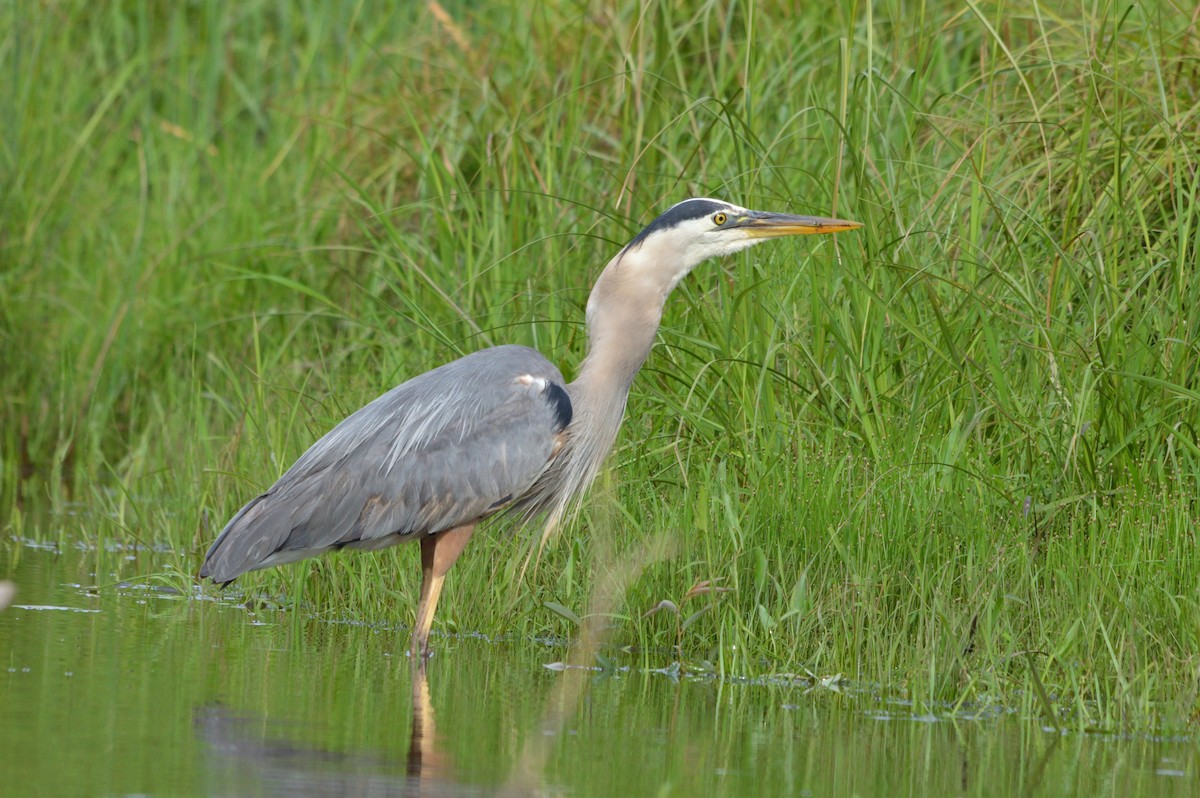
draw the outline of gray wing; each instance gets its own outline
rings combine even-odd
[[[573,412],[560,371],[535,350],[519,346],[500,346],[474,353],[409,380],[352,414],[317,442],[266,492],[247,504],[232,519],[209,549],[199,575],[225,583],[250,570],[297,560],[341,547],[382,548],[410,537],[435,533],[478,520],[503,508],[528,489],[556,456]]]

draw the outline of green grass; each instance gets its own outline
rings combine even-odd
[[[978,2],[792,4],[658,3],[618,12],[604,4],[390,5],[145,2],[12,4],[0,6],[0,474],[0,515],[8,534],[170,544],[175,554],[144,553],[129,569],[184,581],[225,519],[342,417],[398,381],[462,353],[502,341],[536,345],[572,375],[584,352],[583,305],[591,282],[611,253],[665,206],[690,194],[712,195],[767,209],[839,215],[865,223],[855,234],[771,245],[697,271],[671,298],[656,350],[635,385],[609,485],[518,583],[528,541],[493,527],[454,570],[437,621],[441,630],[572,635],[603,570],[635,557],[647,560],[616,610],[611,638],[660,668],[679,644],[686,662],[744,676],[809,670],[881,683],[920,702],[1000,701],[1072,726],[1112,729],[1179,727],[1199,712],[1200,566],[1195,536],[1200,468],[1200,280],[1195,271],[1200,240],[1200,28],[1181,4]],[[338,556],[252,576],[245,589],[303,598],[316,613],[409,619],[417,588],[416,554],[405,547],[377,556]],[[732,590],[682,598],[705,579]],[[665,598],[682,610],[644,616]]]

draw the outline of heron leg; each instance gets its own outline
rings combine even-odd
[[[463,551],[475,528],[474,523],[421,538],[422,583],[416,617],[411,640],[411,657],[423,660],[429,656],[428,636],[440,594],[445,575]]]

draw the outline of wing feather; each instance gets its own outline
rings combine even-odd
[[[559,370],[535,350],[518,346],[500,346],[474,353],[407,381],[354,413],[315,443],[271,488],[239,510],[209,549],[199,575],[224,583],[247,571],[304,558],[346,546],[372,549],[459,526],[498,511],[526,491],[552,462],[572,413]]]

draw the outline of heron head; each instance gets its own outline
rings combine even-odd
[[[727,202],[708,198],[692,198],[678,203],[657,217],[622,250],[619,260],[636,262],[635,268],[651,270],[661,279],[667,293],[698,264],[711,258],[735,253],[767,239],[794,235],[832,233],[859,228],[861,223],[846,220],[750,210]]]

